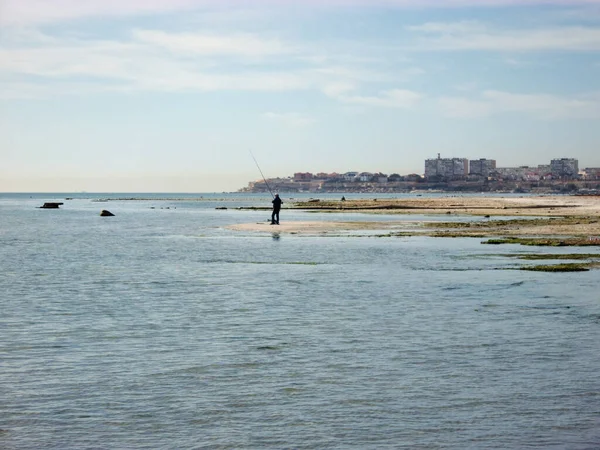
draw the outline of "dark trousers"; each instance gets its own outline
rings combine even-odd
[[[279,224],[279,214],[280,210],[278,209],[273,209],[271,221],[272,224]]]

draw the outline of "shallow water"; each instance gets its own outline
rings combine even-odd
[[[267,212],[231,210],[238,205],[269,203],[266,197],[221,194],[198,201],[91,201],[100,197],[76,195],[58,210],[36,209],[45,201],[62,201],[58,195],[0,195],[0,285],[2,312],[0,319],[0,447],[17,449],[178,448],[518,448],[591,449],[600,447],[600,309],[598,272],[551,274],[500,269],[535,263],[507,258],[501,254],[540,251],[516,246],[482,246],[479,239],[320,237],[235,232],[223,228],[229,224],[267,220]],[[306,213],[283,210],[281,220],[305,220]],[[310,220],[331,220],[327,214],[310,214]],[[116,217],[99,217],[99,209],[110,209]],[[365,220],[391,220],[388,216],[365,216]],[[543,251],[573,253],[572,248]],[[215,210],[222,203],[231,209]]]

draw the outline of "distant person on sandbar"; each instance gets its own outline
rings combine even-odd
[[[273,206],[273,211],[272,213],[271,224],[275,224],[279,225],[279,213],[281,208],[281,204],[283,203],[279,196],[279,194],[275,194],[273,201],[272,200]]]

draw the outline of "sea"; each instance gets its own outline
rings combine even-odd
[[[233,231],[228,225],[267,222],[271,212],[238,207],[271,207],[269,194],[0,193],[0,449],[600,449],[600,272],[548,273],[517,270],[521,265],[537,263],[510,257],[518,253],[590,253],[590,249],[481,245],[482,239],[384,236],[374,232],[312,235],[278,233],[275,225],[264,232]],[[406,230],[428,220],[450,220],[450,216],[332,214],[285,210],[292,195],[284,194],[281,221],[406,221]],[[39,209],[44,202],[63,202],[59,209]],[[385,198],[385,194],[344,194],[348,199],[367,195]],[[102,209],[111,211],[115,217],[100,217]],[[310,194],[293,194],[294,198],[309,198]]]

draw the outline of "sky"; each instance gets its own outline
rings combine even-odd
[[[496,159],[498,167],[546,164],[553,158],[578,158],[580,168],[600,166],[600,0],[253,0],[0,0],[0,192],[233,192],[261,178],[252,153],[266,177],[291,176],[295,172],[343,172],[424,173],[424,160],[435,156]]]

